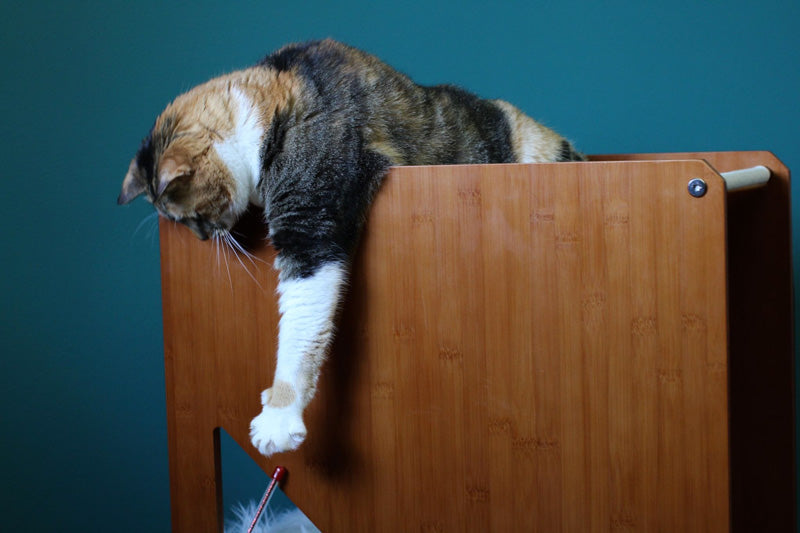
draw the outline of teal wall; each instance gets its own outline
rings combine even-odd
[[[142,222],[150,212],[145,201],[121,209],[114,204],[128,162],[158,112],[175,94],[216,74],[247,65],[286,42],[330,36],[369,50],[424,83],[454,82],[487,97],[504,97],[568,136],[587,153],[769,149],[800,172],[800,1],[618,2],[486,2],[482,1],[328,2],[48,2],[5,0],[0,7],[2,93],[0,98],[2,245],[0,368],[2,407],[0,450],[0,516],[6,531],[169,531],[167,457],[158,252],[154,220]]]

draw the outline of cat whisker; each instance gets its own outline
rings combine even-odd
[[[237,237],[241,239],[247,239],[252,238],[252,235],[245,234],[240,231],[229,230],[229,232],[232,236]],[[250,255],[254,260],[266,265],[270,263],[248,252],[242,247],[244,252],[248,255]],[[269,241],[269,236],[264,236],[264,241]],[[237,244],[240,244],[237,240]]]
[[[250,260],[251,264],[255,265],[251,257],[241,246],[228,232],[227,232],[223,234],[223,237],[230,250],[232,251],[237,260],[247,273],[255,280],[249,270],[240,257],[240,253],[243,253]]]
[[[227,253],[226,254],[225,250],[222,245],[223,240],[221,238],[220,240],[220,247],[223,251],[222,252],[223,257],[224,255],[224,259],[227,275],[229,280],[229,284],[231,288],[232,291],[233,288],[232,282],[232,278],[231,276]]]
[[[234,236],[237,237],[242,238],[246,238],[249,236],[244,233],[240,231],[229,230],[229,233]]]
[[[159,231],[160,223],[160,218],[157,214],[153,219],[153,223],[151,224],[149,233],[149,237],[151,244],[155,245],[157,243]]]
[[[152,222],[158,215],[158,212],[154,212],[146,216],[145,216],[137,226],[132,235],[132,238],[136,236],[141,229],[148,223]]]
[[[219,239],[217,235],[214,235],[213,238],[216,256],[217,271],[219,274],[220,270],[220,246]]]
[[[220,256],[221,255],[225,256],[225,262],[226,270],[230,288],[233,289],[232,279],[229,268],[226,253],[223,248],[222,244],[220,242],[221,240],[218,235],[214,234],[211,238],[214,244],[215,253],[216,257],[216,265],[217,273],[221,273]],[[221,252],[221,248],[223,251]]]
[[[240,252],[248,258],[253,266],[258,267],[253,260],[257,258],[245,250],[228,231],[221,233],[222,238],[238,261],[243,269],[259,288],[263,290],[263,288],[251,271],[247,267],[240,257]]]
[[[247,251],[235,238],[230,232],[226,232],[226,239],[235,249],[246,257],[247,257],[253,266],[257,266],[254,262],[259,262],[263,264],[267,263],[263,260]]]

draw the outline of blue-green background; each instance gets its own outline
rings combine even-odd
[[[250,64],[286,42],[330,36],[371,51],[422,83],[454,82],[481,95],[507,99],[574,140],[587,153],[768,149],[774,152],[791,168],[800,171],[800,1],[610,1],[508,2],[409,0],[402,2],[99,2],[4,1],[0,6],[1,65],[0,122],[2,235],[1,260],[0,379],[2,406],[0,449],[0,517],[5,531],[169,531],[169,503],[158,250],[153,220],[136,229],[150,211],[145,201],[121,209],[114,203],[130,158],[158,112],[174,95],[212,76]],[[229,479],[249,479],[243,461],[235,459],[226,471]]]

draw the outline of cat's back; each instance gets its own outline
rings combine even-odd
[[[423,87],[371,54],[331,39],[289,44],[265,57],[258,65],[276,74],[289,73],[301,80],[304,88],[304,106],[316,116],[325,115],[333,121],[345,121],[358,127],[367,146],[387,157],[394,164],[418,165],[425,164],[535,162],[582,159],[567,140],[532,119],[507,102],[482,99],[455,86],[447,85]]]
[[[313,89],[322,94],[327,95],[339,90],[362,91],[401,86],[413,90],[417,87],[411,80],[376,57],[346,44],[329,39],[287,45],[265,57],[258,65],[279,72],[291,71],[313,85]],[[360,96],[369,97],[365,93]]]

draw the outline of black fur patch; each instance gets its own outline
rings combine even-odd
[[[275,114],[261,148],[261,158],[262,168],[266,169],[271,167],[276,156],[282,151],[287,127],[287,114],[285,109]]]
[[[306,52],[310,48],[319,45],[320,41],[310,41],[304,43],[289,45],[278,50],[266,56],[258,65],[273,68],[278,71],[287,71],[292,69],[298,62],[298,57]]]
[[[566,140],[562,140],[560,149],[556,162],[581,161],[585,159],[581,154],[576,151],[570,142]]]
[[[142,177],[152,196],[155,197],[154,183],[155,150],[153,140],[152,128],[147,137],[142,140],[140,147],[136,155],[136,164]]]
[[[467,132],[462,129],[458,133],[461,139],[470,139],[470,134],[478,136],[466,148],[470,149],[471,153],[469,158],[462,154],[458,158],[462,163],[465,159],[481,158],[485,160],[473,162],[509,163],[515,160],[511,144],[511,132],[506,115],[499,107],[464,90],[450,85],[439,85],[427,89],[437,98],[445,98],[449,100],[451,113],[458,114],[462,112],[465,116],[459,122],[467,127]]]
[[[265,180],[261,185],[262,194],[266,197],[266,216],[271,241],[281,254],[283,275],[291,277],[312,275],[323,265],[330,262],[346,263],[357,244],[369,204],[390,165],[389,160],[365,148],[359,136],[351,128],[343,128],[335,122],[314,121],[310,124],[298,123],[295,117],[284,116],[270,129],[263,159]]]

